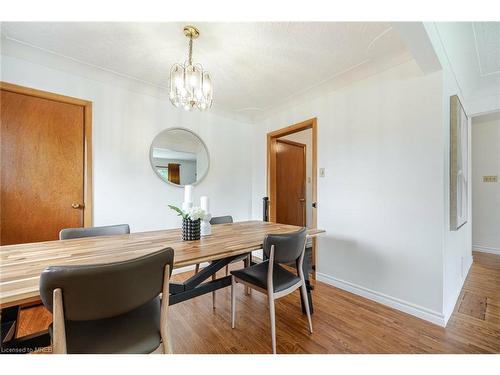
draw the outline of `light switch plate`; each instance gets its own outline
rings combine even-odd
[[[498,180],[498,176],[494,175],[492,176],[483,176],[483,182],[495,182],[495,184]]]
[[[319,168],[319,177],[325,177],[325,168]]]

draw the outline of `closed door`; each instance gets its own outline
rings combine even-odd
[[[180,184],[180,164],[172,163],[168,163],[168,181],[169,181],[176,184]]]
[[[277,139],[276,144],[276,220],[278,223],[302,226],[306,226],[306,196],[306,161],[305,144]]]
[[[82,106],[1,89],[1,208],[0,217],[1,245],[34,242],[58,239],[58,232],[64,227],[79,227],[83,225],[84,179],[84,124],[85,108]]]

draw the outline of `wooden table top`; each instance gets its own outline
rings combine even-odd
[[[57,265],[75,265],[107,263],[132,259],[171,246],[175,251],[174,268],[205,262],[260,249],[265,235],[272,233],[276,234],[296,231],[300,227],[257,221],[247,221],[229,224],[212,225],[212,235],[205,237],[198,241],[181,241],[181,229],[175,229],[118,235],[65,240],[60,240],[16,245],[0,246],[0,307],[3,308],[39,300],[39,276],[46,267]],[[311,228],[307,235],[314,236],[325,231]]]

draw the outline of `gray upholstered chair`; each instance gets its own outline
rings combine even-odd
[[[130,229],[128,224],[122,224],[118,225],[114,225],[96,227],[74,228],[70,228],[62,229],[59,234],[59,239],[62,240],[78,238],[91,237],[113,235],[128,234],[130,233]]]
[[[130,260],[106,264],[71,266],[52,266],[45,269],[40,276],[40,294],[44,306],[53,313],[53,323],[49,328],[54,353],[164,353],[171,352],[168,336],[168,324],[169,278],[173,267],[174,252],[170,247],[159,251]],[[164,296],[160,302],[160,292]]]
[[[305,307],[309,325],[309,329],[311,333],[313,332],[303,268],[306,240],[306,227],[294,233],[286,234],[272,234],[265,236],[263,244],[263,251],[267,255],[268,260],[240,270],[231,271],[232,278],[231,293],[231,320],[232,328],[235,328],[235,283],[241,283],[268,295],[273,353],[276,353],[276,338],[275,315],[274,300],[288,295],[300,287]],[[297,274],[290,272],[279,264],[285,264],[295,262],[296,266]]]
[[[222,224],[233,223],[233,219],[232,216],[228,215],[225,216],[213,217],[210,219],[210,224],[213,225]]]
[[[226,224],[230,224],[234,222],[232,216],[227,215],[225,216],[212,217],[210,220],[210,224],[213,225]],[[231,262],[233,263],[244,260],[244,266],[247,267],[251,265],[251,253],[249,254],[244,254]],[[216,293],[215,291],[212,292],[213,307],[215,310]],[[196,264],[195,269],[195,273],[199,273],[200,264]],[[229,264],[225,268],[226,277],[229,273]],[[216,280],[216,275],[212,275],[212,280]],[[246,292],[249,293],[249,291],[247,288]]]

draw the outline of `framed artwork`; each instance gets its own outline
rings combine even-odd
[[[450,230],[456,231],[467,222],[468,218],[468,154],[468,118],[458,96],[455,95],[450,97]]]

